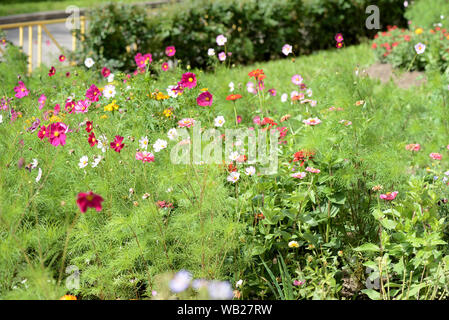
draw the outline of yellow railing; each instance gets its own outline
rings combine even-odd
[[[64,23],[67,21],[67,17],[63,19],[43,20],[39,21],[15,23],[7,24],[0,25],[0,29],[19,29],[19,46],[22,51],[24,43],[23,34],[24,28],[28,28],[28,73],[31,74],[33,67],[33,27],[37,25],[37,67],[40,67],[42,60],[42,29],[62,53],[65,51],[62,47],[50,32],[46,26],[50,24]],[[80,27],[80,31],[83,38],[86,28],[86,20],[85,16],[79,17]],[[75,31],[71,31],[72,41],[72,50],[76,50],[76,40]]]

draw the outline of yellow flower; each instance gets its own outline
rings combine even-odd
[[[299,246],[298,242],[296,241],[290,241],[288,244],[289,247],[292,248],[298,248]]]
[[[77,300],[76,296],[70,295],[64,295],[64,296],[59,299],[61,300]]]
[[[173,114],[173,110],[170,108],[166,109],[163,111],[164,116],[168,118],[172,116]]]
[[[418,35],[423,33],[423,29],[422,28],[418,28],[414,31],[416,32],[414,33]]]
[[[208,88],[202,88],[201,91],[204,92],[208,91]]]
[[[107,115],[103,115],[99,117],[102,119],[106,119],[109,117]]]
[[[119,106],[116,104],[116,100],[113,100],[112,102],[104,107],[104,111],[108,111],[111,112],[115,110],[118,110]]]

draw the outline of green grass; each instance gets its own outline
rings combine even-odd
[[[148,95],[157,89],[161,91],[178,81],[185,70],[179,69],[160,74],[157,79],[142,74],[126,82],[116,81],[117,104],[126,111],[111,113],[102,109],[109,101],[103,99],[91,106],[88,114],[67,114],[60,119],[70,127],[65,146],[54,147],[25,130],[36,116],[46,125],[50,122],[42,118],[42,112],[59,103],[63,109],[65,99],[74,93],[76,100],[83,99],[87,88],[94,83],[100,88],[107,84],[97,70],[71,69],[71,78],[64,77],[68,67],[56,65],[57,74],[50,78],[45,69],[24,81],[31,92],[28,97],[14,101],[13,106],[24,115],[11,125],[5,111],[0,129],[0,298],[56,299],[67,292],[85,299],[149,298],[154,289],[164,298],[171,296],[164,283],[166,273],[188,268],[197,278],[228,280],[233,283],[244,278],[243,298],[273,298],[277,294],[289,299],[312,298],[328,299],[341,297],[341,277],[348,268],[363,271],[363,265],[377,257],[372,251],[355,254],[353,248],[368,243],[378,243],[379,223],[371,213],[375,210],[384,210],[388,223],[383,231],[383,245],[391,260],[388,268],[393,268],[399,260],[404,261],[407,275],[412,269],[417,276],[410,280],[413,286],[431,277],[446,251],[441,245],[443,218],[435,201],[448,195],[444,185],[431,184],[433,175],[441,175],[449,163],[446,146],[449,142],[446,117],[447,85],[443,76],[429,73],[427,85],[409,90],[398,89],[393,83],[384,85],[363,75],[363,69],[374,62],[374,56],[367,44],[343,49],[321,52],[292,61],[288,58],[255,65],[228,69],[220,66],[211,74],[193,70],[198,78],[198,86],[177,98],[160,101],[150,100]],[[155,163],[143,163],[134,159],[141,136],[148,136],[151,145],[158,139],[168,140],[166,133],[182,118],[191,117],[201,121],[201,128],[212,128],[215,116],[222,115],[226,120],[224,128],[234,128],[234,104],[226,100],[231,80],[243,98],[235,103],[236,113],[242,117],[241,128],[256,126],[253,122],[254,115],[268,116],[289,130],[279,155],[279,171],[273,176],[247,177],[239,165],[240,179],[236,185],[227,182],[228,173],[219,165],[175,165],[170,162],[170,150],[176,143],[169,141],[169,148],[157,153]],[[316,107],[281,102],[280,95],[295,90],[290,77],[300,73],[318,102]],[[84,123],[87,119],[93,122],[95,135],[105,134],[110,142],[116,134],[125,137],[125,147],[119,154],[110,149],[104,155],[98,148],[89,146]],[[305,165],[321,169],[320,174],[309,173],[304,181],[290,177],[293,154],[302,149],[316,150],[316,157]],[[276,97],[265,95],[263,101],[245,90],[249,72],[255,68],[264,69],[266,89],[277,88]],[[92,190],[105,198],[101,213],[91,209],[80,215],[75,201],[77,193]],[[81,271],[81,289],[68,290],[63,286],[67,277],[63,268],[76,265]],[[398,190],[399,194],[395,203],[378,202],[379,194],[371,191],[374,185],[383,185],[383,192]],[[205,87],[214,95],[213,107],[198,107],[195,99]],[[97,168],[79,169],[78,162],[86,154],[90,160],[97,154],[105,156]],[[44,176],[36,183],[37,168],[29,171],[17,165],[22,157],[26,164],[37,158]],[[436,253],[426,266],[408,250],[421,250],[417,243],[427,243],[418,256]],[[2,76],[4,83],[2,95],[12,96],[15,80]],[[404,148],[407,143],[420,143],[423,149],[414,156]],[[158,199],[176,204],[173,210],[156,209],[155,203]],[[302,120],[318,116],[323,122],[315,127],[306,127]],[[276,276],[284,281],[305,280],[303,287],[275,283]],[[390,282],[402,285],[401,269],[396,268]],[[37,108],[37,98],[44,93],[48,99],[42,111]],[[429,152],[442,152],[444,160],[436,162],[429,159]],[[170,106],[177,119],[166,119],[161,113]],[[414,213],[417,208],[426,208],[418,224]],[[412,239],[401,236],[404,228],[413,228]],[[289,248],[288,242],[297,240],[300,248]],[[352,121],[352,125],[346,127],[338,122],[343,119]],[[329,111],[330,106],[343,107],[344,111]],[[265,218],[257,222],[253,217],[262,212]],[[399,215],[387,218],[393,207]],[[416,184],[416,179],[427,179],[425,185]],[[288,113],[290,120],[281,123],[280,119]],[[160,61],[154,61],[155,69],[160,71]],[[282,256],[281,267],[273,261]],[[432,233],[425,232],[425,225],[431,226]],[[359,100],[366,101],[360,107],[354,104]],[[0,76],[9,70],[0,68]],[[353,74],[358,66],[360,77]],[[425,167],[432,167],[430,177]],[[141,198],[147,192],[150,198]]]
[[[19,1],[16,3],[0,4],[0,16],[4,16],[30,13],[46,11],[53,11],[60,10],[65,11],[68,6],[77,6],[80,8],[91,8],[95,6],[103,3],[112,2],[133,3],[144,2],[151,2],[151,0],[94,0],[96,1],[88,0],[57,0],[53,1],[27,2]]]

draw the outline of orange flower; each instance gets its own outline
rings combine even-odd
[[[228,95],[226,98],[226,100],[230,101],[234,101],[239,99],[243,97],[239,94],[230,94],[232,95]]]
[[[77,300],[77,297],[72,295],[64,295],[64,296],[59,299],[61,300]]]
[[[254,77],[257,81],[262,80],[266,78],[266,76],[264,74],[263,69],[257,69],[252,71],[248,74],[250,77]]]

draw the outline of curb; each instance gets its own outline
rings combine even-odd
[[[4,24],[8,24],[26,22],[40,21],[44,20],[63,19],[68,18],[72,13],[68,13],[65,11],[48,11],[44,12],[33,13],[13,15],[0,17],[0,25]],[[169,1],[171,0],[160,0],[158,1],[144,2],[134,3],[134,5],[148,6],[150,8],[156,8],[166,4],[175,3],[181,2],[181,0]],[[84,15],[90,9],[84,8],[80,8],[80,15]]]

